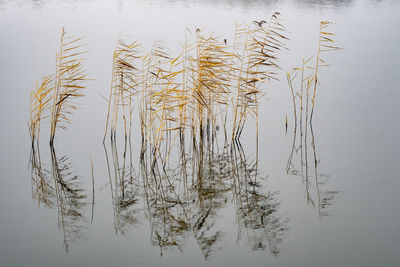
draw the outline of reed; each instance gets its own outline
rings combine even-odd
[[[66,130],[71,121],[69,117],[73,110],[77,109],[75,99],[84,96],[83,92],[85,88],[84,83],[87,79],[83,66],[84,56],[86,52],[82,50],[83,47],[82,38],[74,38],[66,34],[64,27],[63,27],[60,39],[60,49],[57,54],[56,75],[55,73],[53,92],[52,91],[53,100],[51,110],[51,124],[50,143],[52,146],[55,137],[56,129],[59,128]]]
[[[234,55],[229,51],[227,46],[218,38],[212,33],[208,33],[196,32],[196,55],[192,85],[193,106],[195,117],[192,117],[192,120],[198,133],[196,133],[199,137],[199,142],[202,146],[206,139],[208,144],[215,139],[215,133],[217,115],[219,111],[219,106],[227,106],[231,91],[230,84],[230,79],[233,67],[232,62]]]
[[[84,213],[89,203],[89,200],[79,178],[72,170],[72,165],[67,156],[57,156],[54,146],[50,146],[51,161],[42,163],[40,150],[36,143],[32,147],[30,161],[32,189],[32,197],[39,207],[43,207],[57,210],[57,214],[58,226],[63,235],[63,243],[67,254],[69,249],[70,244],[82,236],[85,228],[86,217]],[[51,168],[46,167],[51,165]]]
[[[319,84],[318,72],[321,67],[325,67],[330,65],[322,58],[322,53],[327,52],[338,50],[341,48],[336,45],[336,41],[334,39],[334,33],[329,31],[328,32],[328,27],[334,23],[327,21],[321,21],[320,24],[319,38],[319,42],[317,51],[314,72],[311,81],[313,84],[313,91],[312,104],[310,118],[310,124],[313,117],[314,109],[316,98],[317,85]]]
[[[302,139],[303,137],[303,131],[306,137],[307,136],[308,130],[308,124],[311,124],[315,106],[317,89],[319,82],[319,73],[321,68],[331,66],[322,57],[324,52],[339,50],[339,48],[333,38],[334,33],[328,31],[327,28],[334,23],[321,20],[320,24],[319,37],[318,41],[317,52],[315,55],[303,60],[301,66],[299,67],[292,68],[286,75],[292,98],[294,119],[294,124],[295,134],[296,136],[297,123],[298,119],[297,114],[297,105],[299,105],[300,115],[300,133]],[[293,83],[297,76],[301,76],[297,90]],[[303,125],[303,113],[305,110],[305,121]],[[310,101],[311,94],[312,92],[312,98]],[[297,102],[299,98],[300,103]],[[304,125],[304,131],[302,130]]]
[[[108,108],[106,120],[106,126],[103,143],[106,137],[110,116],[110,112],[112,112],[110,124],[111,132],[111,138],[115,135],[119,113],[122,108],[122,116],[124,127],[125,139],[128,135],[128,132],[131,133],[132,126],[133,96],[137,93],[139,84],[139,77],[138,69],[135,65],[137,60],[140,59],[139,52],[140,46],[137,42],[125,43],[120,39],[117,44],[117,46],[113,54],[112,79],[108,104]]]
[[[56,71],[55,75],[44,76],[40,86],[36,85],[36,89],[31,92],[30,101],[30,116],[29,129],[33,146],[35,138],[39,142],[40,127],[42,119],[50,117],[50,122],[51,126],[50,133],[50,145],[53,145],[56,129],[59,128],[66,130],[71,121],[69,117],[76,108],[75,99],[84,96],[83,92],[85,88],[83,83],[87,80],[83,67],[84,56],[86,52],[82,50],[83,47],[82,38],[73,38],[67,35],[63,26],[60,41],[60,49],[56,56]]]
[[[277,80],[277,71],[280,70],[278,57],[280,51],[287,50],[284,41],[288,40],[286,27],[281,22],[279,13],[275,12],[270,19],[267,27],[264,27],[258,23],[254,26],[250,27],[249,25],[239,26],[235,31],[235,42],[240,52],[238,56],[239,61],[236,76],[237,83],[236,90],[236,97],[234,106],[232,139],[239,137],[244,127],[248,115],[255,117],[257,126],[258,126],[258,109],[260,97],[266,93],[262,91],[261,87],[266,81]]]
[[[30,118],[29,127],[32,144],[33,147],[35,139],[39,142],[40,128],[42,119],[47,118],[47,113],[50,107],[50,103],[52,96],[51,94],[53,89],[53,80],[51,76],[44,76],[40,85],[36,84],[36,89],[31,91],[30,98]]]

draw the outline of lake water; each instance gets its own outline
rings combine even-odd
[[[217,1],[55,0],[0,0],[0,110],[2,125],[0,135],[0,266],[315,266],[400,266],[400,211],[399,180],[400,118],[398,108],[400,93],[397,79],[399,54],[400,4],[396,1],[289,1],[248,1],[230,0]],[[238,155],[235,161],[223,151],[203,163],[206,167],[200,170],[206,179],[201,187],[181,188],[181,181],[172,181],[181,195],[160,200],[157,192],[171,188],[169,184],[146,183],[142,178],[139,154],[141,142],[135,135],[125,149],[123,138],[118,137],[115,146],[103,141],[107,104],[102,96],[108,96],[111,77],[112,55],[117,39],[138,40],[147,51],[154,40],[162,40],[173,55],[177,55],[188,29],[208,29],[231,42],[235,22],[251,24],[255,20],[268,20],[275,10],[279,12],[288,30],[287,51],[280,55],[279,81],[272,81],[267,88],[267,97],[261,100],[259,111],[259,134],[258,155],[255,148],[254,121],[249,123],[234,151]],[[43,126],[39,153],[42,170],[47,181],[36,180],[31,163],[31,143],[27,123],[29,119],[29,94],[43,75],[54,72],[60,33],[63,25],[71,35],[86,37],[86,70],[91,80],[87,82],[86,96],[78,101],[80,107],[71,117],[72,123],[66,132],[58,130],[53,151],[48,145],[48,124]],[[308,164],[306,178],[301,163],[301,149],[297,140],[292,154],[294,122],[291,95],[284,71],[300,66],[302,59],[315,54],[318,44],[319,23],[322,19],[334,22],[330,29],[342,49],[325,54],[330,67],[321,70],[312,127],[314,143],[308,136]],[[175,154],[171,159],[171,170],[180,159]],[[68,184],[69,192],[57,179],[60,175]],[[253,177],[254,163],[258,159],[257,178]],[[290,154],[293,162],[287,166]]]

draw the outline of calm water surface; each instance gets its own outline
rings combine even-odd
[[[98,0],[14,1],[0,0],[0,110],[2,125],[0,133],[0,266],[312,266],[400,266],[399,166],[400,126],[398,103],[400,96],[398,81],[400,6],[396,1],[207,1],[158,1]],[[235,22],[250,23],[254,20],[268,19],[274,11],[280,11],[289,31],[289,51],[282,55],[281,64],[283,70],[298,66],[302,59],[316,52],[320,19],[336,22],[331,28],[343,50],[333,52],[326,57],[333,66],[322,70],[313,124],[314,147],[309,143],[310,181],[306,183],[300,172],[300,152],[294,149],[291,168],[287,174],[287,162],[292,150],[293,126],[291,96],[282,70],[279,81],[272,82],[260,109],[260,136],[258,156],[254,148],[254,125],[241,137],[242,152],[247,169],[258,158],[259,188],[234,190],[223,171],[204,170],[205,175],[221,182],[209,185],[209,194],[203,194],[202,204],[192,195],[193,202],[181,207],[171,203],[168,218],[178,218],[184,211],[189,226],[168,223],[161,209],[157,209],[157,198],[151,185],[145,187],[141,178],[138,150],[140,143],[135,137],[126,151],[132,150],[132,160],[125,155],[122,137],[115,147],[102,144],[107,105],[102,96],[108,94],[111,75],[112,54],[117,38],[140,41],[147,50],[154,40],[162,39],[175,55],[184,41],[186,28],[210,29],[220,36],[232,37]],[[70,34],[86,37],[88,51],[86,69],[92,81],[88,82],[86,98],[80,100],[80,108],[72,117],[73,123],[67,132],[58,132],[54,151],[47,144],[47,129],[44,125],[40,153],[41,162],[48,184],[38,183],[33,179],[29,162],[31,151],[27,121],[29,117],[29,92],[43,75],[53,72],[59,35],[63,25]],[[75,194],[59,193],[52,177],[61,174]],[[209,166],[228,164],[231,159],[221,152]],[[120,182],[121,172],[133,180],[127,189]],[[251,183],[239,175],[237,183],[247,188]],[[313,155],[314,151],[318,162],[317,175],[315,179]],[[95,180],[93,201],[91,161]],[[285,134],[286,114],[289,127]]]

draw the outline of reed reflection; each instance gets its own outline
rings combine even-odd
[[[239,228],[238,238],[240,238],[242,229],[246,230],[246,236],[253,250],[264,250],[268,248],[273,255],[278,256],[280,252],[280,247],[283,240],[288,229],[288,218],[279,214],[280,204],[278,197],[278,192],[269,189],[266,183],[266,178],[259,175],[257,162],[246,157],[246,155],[240,143],[233,147],[233,169],[232,176],[234,180],[233,190]]]
[[[189,146],[193,150],[186,152],[182,147],[177,150],[180,151],[180,159],[175,164],[171,163],[162,167],[164,160],[160,158],[159,162],[148,164],[143,160],[142,163],[142,176],[144,181],[146,193],[146,199],[149,209],[149,213],[155,215],[160,214],[158,220],[151,221],[152,229],[155,229],[155,237],[159,235],[159,229],[172,229],[170,233],[164,234],[168,241],[163,244],[173,244],[181,249],[186,232],[191,232],[197,243],[204,257],[208,258],[212,251],[219,248],[224,235],[223,231],[217,222],[218,212],[227,205],[228,194],[232,187],[229,178],[229,169],[221,167],[227,165],[227,154],[223,153],[219,155],[213,155],[209,149],[206,153],[202,148],[195,150],[192,148],[199,146]],[[166,228],[164,224],[159,222],[165,222],[170,226]],[[153,212],[158,210],[162,213]]]
[[[306,133],[297,133],[297,126],[294,127],[293,134],[293,141],[287,164],[286,170],[287,174],[301,177],[304,185],[306,201],[308,205],[317,208],[319,216],[325,216],[329,215],[327,210],[333,203],[333,201],[338,193],[338,191],[334,189],[330,189],[328,183],[329,175],[321,173],[319,169],[320,160],[318,156],[316,145],[316,140],[312,124],[310,124],[310,130],[311,136]],[[299,127],[304,127],[304,125],[300,123]]]
[[[162,142],[156,155],[152,149],[147,149],[141,152],[139,170],[134,170],[130,153],[131,145],[129,138],[124,139],[121,154],[118,153],[115,137],[111,141],[111,158],[105,144],[106,161],[110,158],[113,164],[109,164],[110,183],[112,190],[116,232],[123,234],[132,226],[138,225],[140,218],[146,218],[150,226],[150,238],[152,245],[160,247],[160,255],[164,255],[167,249],[173,248],[183,251],[186,240],[194,238],[205,259],[209,258],[214,252],[223,248],[226,234],[221,216],[223,208],[232,208],[236,215],[238,236],[237,242],[250,243],[253,250],[268,250],[275,256],[279,255],[282,243],[288,229],[288,219],[280,214],[280,204],[277,192],[267,188],[266,178],[259,174],[257,161],[248,157],[239,141],[219,147],[217,138],[207,143],[207,138],[185,140],[178,130],[170,130],[172,143]],[[144,211],[139,208],[140,202],[144,201]]]
[[[139,197],[138,193],[139,187],[136,174],[135,174],[133,166],[131,142],[126,140],[125,141],[122,156],[122,160],[119,156],[117,144],[113,139],[111,145],[111,162],[105,143],[104,146],[110,187],[111,189],[111,194],[113,203],[114,227],[116,234],[120,234],[125,235],[131,226],[135,226],[139,221],[137,212],[141,210],[137,206]],[[127,157],[128,153],[128,146],[129,148],[129,157]]]
[[[86,193],[78,177],[72,171],[72,165],[67,156],[57,156],[54,146],[50,148],[51,162],[50,170],[43,166],[39,149],[37,146],[32,146],[30,162],[32,187],[32,196],[39,206],[43,206],[47,208],[57,209],[58,215],[58,226],[63,234],[63,242],[66,253],[68,252],[70,244],[82,237],[87,219],[85,212],[89,202]]]

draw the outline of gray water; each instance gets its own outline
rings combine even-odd
[[[400,147],[400,121],[397,108],[400,95],[398,81],[400,6],[396,1],[145,1],[66,0],[47,1],[0,0],[0,110],[1,118],[0,145],[0,266],[303,266],[399,266],[400,232],[398,151]],[[208,209],[212,214],[198,231],[188,230],[176,231],[175,243],[160,245],[157,233],[168,233],[168,225],[163,223],[149,209],[140,178],[133,186],[133,203],[125,210],[116,210],[112,149],[107,141],[106,152],[102,144],[107,106],[102,96],[108,95],[111,76],[112,54],[117,38],[139,40],[147,49],[154,40],[162,39],[174,54],[184,41],[186,28],[204,28],[229,38],[233,33],[235,22],[250,23],[254,20],[268,19],[275,10],[280,12],[289,31],[288,52],[282,54],[280,80],[271,83],[260,110],[258,167],[261,179],[261,191],[272,215],[270,223],[262,226],[243,223],[245,212],[240,213],[232,190],[214,190]],[[54,197],[48,206],[37,198],[37,186],[32,179],[30,164],[31,146],[27,122],[29,118],[29,93],[44,74],[54,73],[55,55],[62,25],[73,35],[86,36],[87,50],[86,70],[92,80],[87,83],[86,97],[79,101],[80,107],[71,118],[73,122],[66,132],[58,131],[55,143],[55,160],[61,167],[67,166],[66,177],[75,178],[73,185],[83,197],[74,199],[79,215],[64,216],[62,206]],[[293,123],[291,98],[284,71],[299,65],[302,59],[316,52],[320,19],[335,22],[331,29],[342,50],[332,52],[327,58],[331,66],[321,71],[313,127],[317,162],[317,182],[314,174],[313,147],[309,143],[310,184],[298,173],[300,163],[299,152],[294,151],[293,166],[287,174],[286,168],[293,141]],[[52,157],[44,125],[40,149],[41,161],[51,181]],[[249,124],[250,131],[240,138],[249,162],[256,159],[254,147],[254,124]],[[141,142],[133,138],[131,145],[133,152],[133,177],[140,173],[137,152]],[[193,205],[186,208],[192,217],[202,216],[198,206]],[[117,144],[119,163],[123,162],[123,139]],[[91,161],[93,165],[94,197],[93,203]],[[318,193],[324,202],[318,206]],[[307,190],[313,199],[307,201]],[[288,119],[287,134],[285,127],[286,115]],[[107,161],[112,172],[109,176]]]

